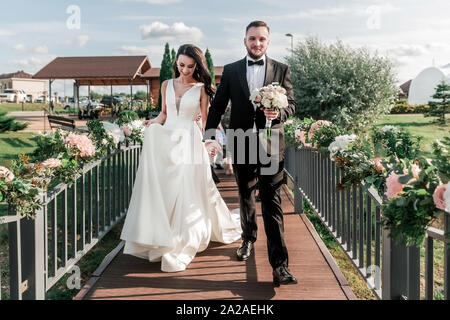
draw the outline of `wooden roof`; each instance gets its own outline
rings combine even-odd
[[[132,79],[134,85],[146,84],[146,79],[142,79],[141,75],[151,69],[151,65],[147,56],[99,56],[95,57],[57,57],[33,76],[36,79],[74,79],[81,85],[129,85]]]
[[[15,73],[10,73],[0,74],[0,79],[4,79],[19,78],[32,78],[32,75],[21,70],[22,71],[13,72]]]

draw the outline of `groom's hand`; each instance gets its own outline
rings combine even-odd
[[[273,120],[277,118],[279,114],[280,113],[273,108],[263,108],[262,106],[262,110],[263,110],[265,115],[268,120]]]

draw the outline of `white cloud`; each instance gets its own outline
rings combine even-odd
[[[24,44],[17,44],[13,46],[13,49],[19,52],[27,52],[28,49],[27,48]]]
[[[13,35],[13,33],[9,31],[4,29],[0,29],[0,36],[4,37],[5,36],[9,36]]]
[[[120,51],[121,49],[125,54],[132,55],[148,55],[150,51],[151,50],[147,47],[129,46],[124,45],[120,47]]]
[[[170,26],[158,21],[153,23],[150,25],[144,25],[140,26],[140,28],[142,39],[155,38],[163,40],[182,40],[184,41],[191,40],[195,42],[200,41],[203,37],[203,33],[199,28],[195,27],[190,27],[186,26],[183,22],[177,22]]]
[[[426,46],[420,45],[409,45],[403,44],[405,45],[400,45],[387,50],[388,54],[393,54],[394,56],[401,57],[410,57],[419,56],[427,54],[429,54],[429,50],[424,47]]]
[[[370,8],[375,9],[380,15],[400,11],[400,8],[396,7],[389,3],[383,3],[385,4],[373,5],[369,6],[360,4],[358,4],[347,6],[330,7],[322,8],[316,8],[289,13],[284,14],[275,16],[268,16],[264,19],[283,20],[301,19],[310,20],[330,20],[345,16],[365,16],[369,17],[371,13],[367,10]]]
[[[79,47],[82,47],[86,45],[89,40],[89,36],[87,35],[80,35],[76,37],[76,41]]]
[[[48,53],[48,49],[47,45],[40,45],[42,46],[38,46],[32,50],[36,53],[41,54],[46,54]]]
[[[47,55],[45,56],[38,57],[34,56],[31,56],[27,58],[23,59],[18,59],[14,60],[13,59],[11,63],[19,67],[27,70],[27,72],[36,72],[47,64],[57,56],[51,55]]]
[[[169,4],[182,2],[184,0],[118,0],[121,2],[144,2],[150,4],[166,5]]]

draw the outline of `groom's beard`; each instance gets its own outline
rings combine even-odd
[[[258,60],[264,56],[266,52],[264,52],[258,56],[258,55],[253,54],[251,50],[246,46],[246,47],[248,54],[249,57],[256,61],[257,60]]]

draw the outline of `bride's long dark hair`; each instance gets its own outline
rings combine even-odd
[[[196,67],[193,74],[193,78],[199,82],[204,83],[205,91],[209,98],[211,103],[214,96],[215,92],[212,86],[212,81],[211,76],[207,67],[206,59],[201,49],[191,44],[185,44],[180,46],[177,53],[176,58],[173,64],[173,68],[175,77],[176,78],[180,76],[177,66],[177,62],[179,55],[185,55],[193,59],[196,63]]]

